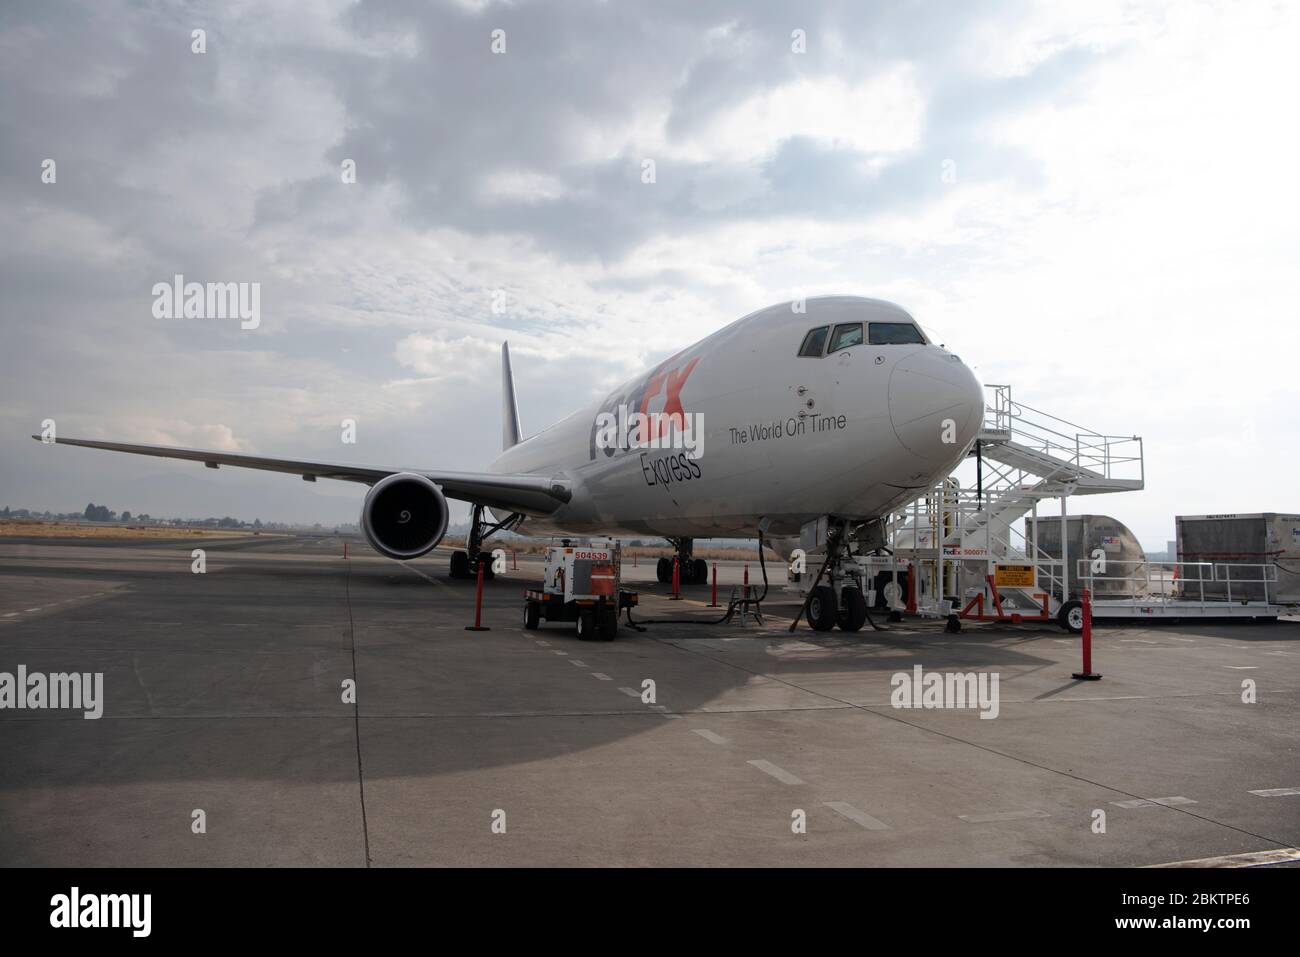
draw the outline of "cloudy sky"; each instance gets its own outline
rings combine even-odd
[[[307,458],[477,470],[499,451],[498,347],[512,341],[524,431],[537,430],[628,375],[748,312],[795,295],[870,294],[901,303],[990,382],[1011,382],[1017,399],[1102,431],[1145,436],[1148,490],[1075,504],[1114,514],[1160,549],[1180,512],[1299,510],[1300,198],[1295,92],[1300,89],[1300,13],[1286,3],[754,2],[107,2],[76,4],[40,1],[0,6],[0,504],[69,511],[91,500],[138,512],[332,522],[356,520],[358,488],[39,445],[26,437],[51,417],[63,435],[181,444]],[[152,287],[180,273],[188,280],[261,283],[261,323],[154,318]],[[357,444],[340,444],[342,418],[357,419]],[[206,53],[193,53],[192,30],[205,30]],[[55,160],[55,183],[41,181],[44,160]]]

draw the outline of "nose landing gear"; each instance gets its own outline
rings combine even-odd
[[[851,547],[847,539],[847,523],[839,522],[829,527],[826,547],[827,557],[805,599],[804,605],[789,628],[792,633],[805,613],[810,627],[817,631],[829,631],[838,626],[842,632],[857,632],[868,622],[874,630],[881,630],[871,618],[862,582],[855,574],[841,572],[840,566],[844,558],[849,557]]]

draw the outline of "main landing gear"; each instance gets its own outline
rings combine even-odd
[[[502,522],[490,524],[483,520],[484,509],[478,505],[473,505],[471,513],[471,525],[466,544],[466,549],[453,551],[450,561],[450,578],[477,578],[477,567],[480,556],[484,558],[484,579],[489,580],[495,577],[490,558],[490,554],[484,550],[483,543],[494,533],[516,529],[525,517],[519,513],[512,513]]]
[[[706,583],[708,579],[708,569],[706,560],[693,558],[693,538],[668,538],[669,543],[676,549],[680,572],[680,583],[684,585]],[[673,575],[673,558],[659,558],[656,567],[657,580],[661,583],[671,584]]]

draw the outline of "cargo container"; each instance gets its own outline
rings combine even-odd
[[[1070,581],[1076,582],[1080,560],[1093,561],[1092,590],[1095,597],[1132,597],[1146,593],[1146,559],[1140,544],[1130,530],[1122,523],[1110,516],[1084,514],[1067,516],[1067,539]],[[1058,561],[1061,557],[1061,518],[1041,516],[1036,520],[1030,517],[1025,518],[1027,540],[1031,547],[1036,544],[1046,557]]]
[[[1253,513],[1186,516],[1176,516],[1177,567],[1181,597],[1189,599],[1238,600],[1263,601],[1286,604],[1300,602],[1300,513]]]

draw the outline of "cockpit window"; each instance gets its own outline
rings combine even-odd
[[[829,328],[827,325],[810,330],[805,337],[799,351],[799,357],[818,357],[822,355]]]
[[[926,340],[920,330],[914,324],[906,322],[870,322],[869,327],[869,343],[874,345],[913,344],[925,344]]]
[[[858,345],[863,342],[863,331],[861,323],[836,325],[829,350],[832,353]]]

